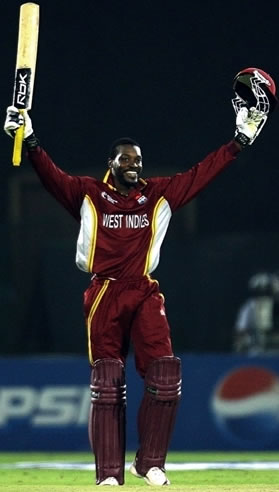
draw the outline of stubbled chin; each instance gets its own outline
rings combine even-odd
[[[126,183],[136,184],[138,181],[138,176],[132,177],[126,175],[124,176],[123,176]]]

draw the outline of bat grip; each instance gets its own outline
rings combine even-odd
[[[12,162],[14,166],[20,166],[21,161],[22,147],[24,135],[24,125],[23,123],[16,131],[14,141],[13,153]],[[20,113],[23,114],[23,110],[19,110]]]

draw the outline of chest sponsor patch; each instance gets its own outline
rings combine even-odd
[[[101,194],[102,198],[103,198],[113,204],[118,203],[117,200],[113,199],[109,194],[104,191]]]
[[[120,214],[107,214],[103,213],[103,227],[114,229],[124,228],[127,229],[135,229],[144,228],[149,226],[149,220],[146,214],[126,214],[128,215]]]

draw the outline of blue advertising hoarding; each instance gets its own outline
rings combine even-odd
[[[205,355],[183,354],[182,359],[183,376],[182,397],[170,449],[175,450],[279,450],[279,361],[277,356],[263,357],[248,357],[233,355]],[[87,359],[82,357],[34,357],[30,358],[0,358],[0,450],[89,451],[87,425],[90,396],[89,386],[90,370]],[[143,383],[135,370],[132,356],[127,359],[126,371],[127,387],[127,450],[137,449],[137,413],[143,390]]]

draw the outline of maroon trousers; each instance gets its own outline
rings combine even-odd
[[[85,292],[84,297],[84,308],[88,333],[88,347],[90,363],[93,364],[96,360],[105,358],[121,360],[124,364],[129,350],[129,342],[131,341],[134,347],[136,368],[140,375],[144,377],[148,367],[152,361],[159,358],[173,355],[171,343],[169,325],[165,313],[163,296],[159,291],[158,282],[151,279],[147,275],[139,278],[119,280],[100,279],[95,278]]]

